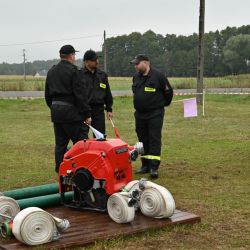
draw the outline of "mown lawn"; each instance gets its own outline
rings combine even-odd
[[[163,131],[163,139],[162,162],[157,183],[166,186],[173,194],[178,208],[201,215],[202,222],[192,226],[177,226],[160,230],[150,230],[143,234],[131,237],[122,237],[112,240],[100,242],[86,248],[91,250],[104,249],[219,249],[250,249],[250,96],[220,96],[208,95],[206,102],[206,117],[183,119],[182,102],[173,103],[171,107],[166,109],[165,121]],[[53,159],[54,138],[48,110],[43,100],[0,100],[0,192],[5,190],[57,181],[54,171]],[[114,105],[114,121],[119,130],[122,138],[130,144],[134,144],[137,140],[134,130],[134,125],[132,99],[128,97],[115,98]],[[108,133],[109,138],[113,136],[111,125],[107,123]],[[135,169],[139,167],[139,162],[136,162]]]

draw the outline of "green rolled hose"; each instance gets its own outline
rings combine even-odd
[[[54,184],[49,184],[31,187],[24,188],[13,190],[8,191],[4,192],[3,193],[4,196],[10,197],[16,200],[24,199],[29,198],[48,195],[55,194],[59,192],[58,185],[58,183],[52,183]]]
[[[49,195],[35,197],[24,199],[17,200],[17,202],[19,205],[21,210],[25,208],[32,207],[34,207],[45,208],[54,206],[62,204],[61,203],[61,196],[58,192],[57,194],[53,194]],[[68,192],[64,194],[65,196],[65,201],[68,202],[72,201],[73,197],[73,192]]]

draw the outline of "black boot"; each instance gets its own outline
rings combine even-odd
[[[148,164],[148,159],[141,158],[142,165],[140,169],[135,172],[137,174],[143,174],[151,172],[150,171]]]
[[[150,172],[150,177],[154,179],[156,179],[160,176],[158,176],[158,171],[156,169],[152,169],[151,167]]]
[[[160,161],[156,160],[150,160],[150,177],[154,179],[157,179],[159,177],[158,173],[157,169],[158,170],[160,163]]]

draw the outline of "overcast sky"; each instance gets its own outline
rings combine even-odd
[[[72,44],[75,48],[80,50],[76,58],[82,57],[84,51],[90,48],[100,51],[103,40],[102,36],[104,28],[109,36],[107,37],[121,34],[128,34],[135,31],[142,33],[150,29],[157,33],[166,34],[188,35],[198,31],[199,4],[200,0],[88,0],[0,0],[0,62],[19,63],[22,61],[22,49],[26,48],[28,61],[53,59],[58,57],[59,48],[64,44]],[[206,32],[211,31],[220,30],[228,26],[238,26],[250,24],[250,0],[206,0],[206,15],[205,28]],[[56,42],[51,42],[39,44],[31,44],[11,46],[11,44],[19,44],[48,41],[61,40]],[[65,40],[69,38],[80,38],[82,39]]]

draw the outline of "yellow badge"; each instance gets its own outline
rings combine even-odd
[[[147,92],[155,92],[157,90],[155,88],[147,87],[145,87],[144,91]]]
[[[102,83],[100,83],[100,87],[104,89],[106,89],[106,84]]]

